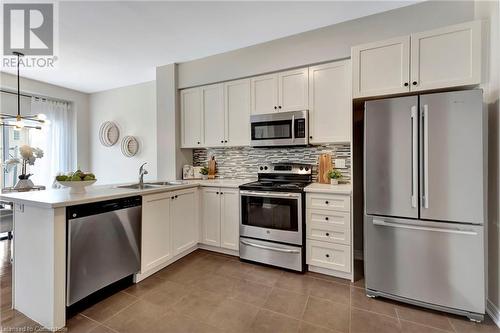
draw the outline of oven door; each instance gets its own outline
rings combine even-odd
[[[240,195],[241,203],[240,207],[241,211],[240,218],[240,236],[280,242],[299,245],[302,245],[303,240],[302,233],[303,228],[302,203],[302,193],[296,193],[251,191],[241,190]]]
[[[251,115],[251,145],[254,147],[279,146],[304,145],[308,145],[308,115],[307,111],[296,111],[292,112],[285,112],[269,114],[255,115]]]

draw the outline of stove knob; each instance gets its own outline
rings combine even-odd
[[[259,169],[262,170],[263,170],[263,169],[262,165]]]
[[[268,167],[266,166],[263,168],[266,170],[268,170]]]

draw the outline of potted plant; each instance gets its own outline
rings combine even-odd
[[[338,185],[339,179],[343,178],[342,177],[342,175],[340,171],[336,169],[333,169],[328,172],[328,176],[330,179],[330,183],[333,185]]]
[[[208,178],[209,168],[206,166],[205,166],[200,169],[200,174],[202,175],[202,179],[205,180],[209,179]]]
[[[14,188],[20,191],[28,191],[34,187],[33,182],[29,178],[32,174],[27,174],[27,165],[34,165],[37,158],[43,158],[43,151],[39,148],[31,147],[27,145],[24,145],[19,148],[19,151],[21,158],[12,158],[6,161],[5,164],[8,169],[15,167],[19,164],[21,165],[21,174],[18,176],[19,180]]]

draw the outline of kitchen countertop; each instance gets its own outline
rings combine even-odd
[[[86,193],[78,194],[71,194],[69,188],[55,189],[50,189],[42,191],[7,193],[0,194],[0,200],[9,201],[16,203],[45,208],[56,208],[88,203],[115,199],[125,197],[140,195],[145,195],[179,190],[201,186],[220,187],[231,187],[236,188],[240,185],[252,181],[247,179],[217,179],[213,180],[185,180],[184,184],[165,186],[143,189],[136,189],[116,188],[122,184],[90,186],[86,188]]]
[[[350,195],[352,192],[352,184],[341,184],[337,185],[325,184],[317,183],[313,183],[305,187],[305,192],[321,193],[336,194],[345,194]]]

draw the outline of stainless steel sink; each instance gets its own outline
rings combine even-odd
[[[133,184],[131,185],[125,185],[117,186],[117,188],[132,189],[140,189],[138,190],[145,189],[157,188],[159,187],[154,185],[148,184],[142,184],[144,185],[137,184]]]
[[[150,182],[146,183],[147,185],[160,186],[167,186],[182,185],[187,183],[183,181],[163,181],[161,182]]]

